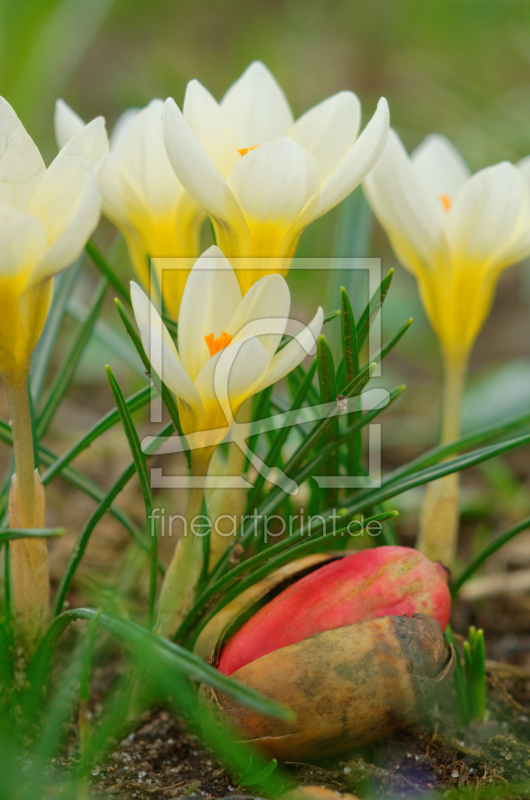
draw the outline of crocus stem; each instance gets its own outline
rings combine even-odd
[[[27,528],[34,527],[35,505],[35,475],[33,441],[27,375],[24,378],[12,385],[6,384],[6,391],[9,407],[12,429],[13,443],[17,480],[17,504],[19,516],[22,527]]]
[[[446,444],[457,439],[460,434],[461,418],[461,413],[467,358],[460,358],[447,355],[444,359],[444,384],[442,418],[441,443]]]
[[[189,492],[186,514],[186,528],[183,535],[178,542],[171,562],[162,583],[155,632],[169,639],[176,631],[193,604],[196,588],[202,573],[203,563],[203,537],[196,534],[197,529],[202,533],[201,527],[195,529],[194,521],[201,513],[204,494],[204,487],[191,485]],[[191,475],[192,480],[206,476],[211,453],[198,450],[192,452]]]
[[[420,529],[416,548],[433,561],[439,561],[448,567],[452,565],[457,550],[459,522],[459,477],[457,473],[453,473],[430,483],[427,487],[420,517]],[[457,356],[446,354],[444,360],[445,373],[444,384],[442,418],[441,443],[446,444],[459,437],[462,400],[467,359],[461,355]]]
[[[45,502],[44,491],[38,473],[34,467],[34,456],[27,374],[22,380],[12,383],[5,381],[11,419],[16,472],[13,477],[9,501],[9,511],[10,527],[45,528]],[[47,545],[45,539],[22,539],[10,541],[10,561],[16,614],[26,649],[30,652],[44,628],[48,614],[50,589]]]

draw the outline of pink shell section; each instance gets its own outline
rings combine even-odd
[[[219,671],[229,675],[249,663],[275,650],[295,643],[315,634],[376,617],[422,614],[434,617],[444,630],[448,622],[451,608],[450,594],[447,585],[448,573],[440,564],[431,562],[416,550],[398,546],[384,546],[352,554],[322,567],[293,584],[262,608],[235,633],[222,650],[218,665]]]

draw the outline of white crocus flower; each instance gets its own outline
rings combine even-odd
[[[289,318],[290,293],[285,279],[279,275],[268,275],[262,278],[243,297],[234,271],[218,247],[213,246],[200,257],[191,270],[183,295],[178,321],[178,350],[150,300],[136,283],[131,282],[131,298],[142,341],[154,369],[167,386],[177,397],[183,430],[186,435],[197,434],[190,439],[193,459],[208,460],[214,448],[226,435],[244,401],[281,378],[296,367],[313,349],[323,324],[323,310],[319,308],[313,320],[278,351]]]
[[[314,348],[323,324],[323,310],[319,308],[313,320],[282,348],[278,349],[289,319],[290,293],[284,278],[278,274],[263,276],[243,297],[235,272],[218,247],[214,246],[204,253],[193,266],[184,291],[178,319],[178,350],[153,305],[139,286],[131,282],[131,298],[143,345],[153,368],[177,398],[182,428],[191,450],[191,476],[204,476],[215,448],[227,434],[244,402],[258,392],[279,380],[298,365]],[[161,588],[156,629],[161,635],[170,636],[175,632],[193,602],[203,563],[203,540],[187,532],[179,540]],[[202,489],[191,484],[186,517],[190,525],[201,512],[203,498]]]
[[[213,223],[217,243],[227,257],[248,258],[248,270],[238,270],[238,278],[244,293],[261,275],[254,267],[284,274],[290,265],[301,233],[308,224],[335,206],[357,186],[374,166],[384,146],[389,126],[389,112],[386,100],[381,99],[371,121],[359,137],[361,113],[359,100],[353,92],[343,91],[318,104],[295,122],[285,95],[267,68],[261,62],[253,62],[219,102],[197,80],[188,83],[182,113],[172,99],[167,100],[163,116],[164,138],[169,159],[182,185],[209,214]]]
[[[459,153],[447,139],[438,135],[429,136],[409,157],[397,134],[392,129],[380,160],[363,184],[371,206],[388,235],[398,259],[416,276],[425,308],[447,360],[465,361],[490,309],[497,280],[503,269],[530,254],[530,193],[525,182],[522,170],[507,162],[488,167],[472,175]]]
[[[54,275],[72,263],[80,254],[98,222],[100,213],[100,198],[95,171],[104,159],[107,148],[107,139],[103,118],[97,118],[66,145],[47,169],[38,149],[7,101],[0,97],[0,374],[7,384],[17,384],[27,379],[31,354],[42,331],[50,305]]]
[[[147,288],[151,286],[149,255],[152,259],[168,312],[176,319],[189,269],[200,253],[199,244],[200,230],[205,214],[200,207],[182,188],[167,158],[162,136],[161,117],[164,102],[155,98],[144,109],[130,109],[119,118],[110,137],[110,149],[100,177],[103,213],[114,223],[124,236],[135,271],[142,284]],[[62,101],[56,103],[55,128],[57,141],[61,147],[84,126],[84,121]]]
[[[460,429],[460,415],[465,373],[471,349],[490,309],[499,275],[506,267],[530,255],[530,192],[523,173],[530,168],[524,165],[519,169],[506,161],[489,167],[472,175],[459,153],[447,139],[437,135],[429,136],[409,157],[397,134],[391,130],[382,156],[363,184],[371,206],[388,235],[398,259],[416,276],[426,312],[441,344],[445,368],[443,407],[442,444],[458,439]],[[418,548],[430,558],[451,565],[456,551],[459,515],[459,481],[456,472],[428,485],[421,516]]]
[[[47,169],[38,149],[7,101],[0,97],[0,374],[7,394],[12,428],[16,473],[13,477],[9,499],[10,527],[41,528],[45,526],[43,488],[35,468],[28,385],[31,354],[41,334],[51,302],[54,275],[77,259],[98,222],[100,213],[100,198],[95,171],[102,162],[108,147],[103,118],[96,119],[67,144]],[[10,541],[10,554],[16,616],[21,629],[24,646],[31,648],[45,628],[48,611],[50,587],[46,539],[35,538]]]

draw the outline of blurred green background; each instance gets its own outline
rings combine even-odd
[[[54,101],[61,96],[87,120],[103,113],[110,129],[125,108],[145,105],[151,98],[172,96],[181,104],[187,81],[197,77],[219,98],[254,58],[263,60],[283,86],[296,115],[340,89],[353,89],[361,97],[365,123],[382,94],[389,100],[392,122],[409,149],[436,130],[452,139],[474,170],[503,159],[516,160],[530,152],[530,4],[525,0],[322,0],[149,0],[0,0],[0,92],[10,101],[49,161],[56,152],[52,125]],[[465,418],[473,426],[520,412],[530,405],[530,285],[527,266],[510,267],[501,279],[495,306],[474,351]],[[390,387],[405,381],[411,389],[391,413],[401,415],[401,425],[389,428],[385,444],[400,449],[409,444],[425,446],[436,438],[441,369],[437,344],[421,308],[413,279],[399,267],[384,315],[384,329],[389,332],[411,315],[416,322],[384,369],[382,381]],[[308,229],[301,240],[300,255],[330,256],[336,239],[338,211],[334,211]],[[376,225],[370,253],[383,258],[383,271],[397,264],[384,235]],[[85,380],[104,380],[102,354],[91,347],[85,357]],[[105,245],[111,232],[104,226],[96,235]],[[113,308],[107,318],[116,322]]]
[[[429,131],[438,130],[453,138],[475,169],[494,159],[517,158],[530,151],[528,124],[530,116],[530,5],[524,0],[341,0],[333,3],[322,0],[262,0],[258,2],[227,0],[2,0],[0,30],[0,92],[16,107],[25,124],[50,157],[53,153],[51,126],[54,100],[61,95],[87,118],[103,113],[111,124],[127,106],[146,104],[152,97],[172,95],[180,103],[188,79],[199,78],[218,97],[255,57],[264,60],[282,84],[297,114],[341,88],[355,89],[361,97],[367,118],[381,93],[389,99],[393,124],[412,147]]]

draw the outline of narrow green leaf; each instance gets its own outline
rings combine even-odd
[[[333,356],[325,337],[321,335],[318,339],[317,346],[317,360],[321,403],[330,403],[336,400],[337,394]],[[338,451],[334,448],[327,463],[323,462],[321,468],[322,474],[333,475],[339,475]],[[332,424],[326,427],[322,442],[333,443],[338,437],[339,433],[338,418],[334,418]],[[338,495],[336,487],[331,487],[327,492],[327,501],[330,506],[336,501]]]
[[[487,546],[483,550],[454,582],[451,588],[451,596],[455,599],[462,587],[472,576],[489,558],[506,544],[520,533],[530,528],[530,517],[527,517],[498,536]]]
[[[324,316],[323,323],[323,324],[327,324],[328,323],[334,319],[340,316],[340,309],[337,309],[336,311],[330,312]],[[290,342],[290,339],[286,340]]]
[[[76,335],[66,356],[52,383],[42,409],[39,414],[36,428],[38,439],[43,437],[72,381],[82,355],[91,335],[94,326],[99,315],[108,284],[104,278],[99,284],[87,313],[85,320],[78,328]]]
[[[407,319],[391,338],[373,358],[374,362],[380,363],[397,344],[409,328],[413,322],[413,318]]]
[[[380,285],[372,297],[362,313],[357,324],[357,340],[359,351],[365,341],[373,321],[379,312],[386,298],[393,278],[394,271],[392,268],[383,279]]]
[[[317,363],[314,359],[306,373],[297,393],[294,398],[289,411],[299,410],[305,401],[314,377],[317,367]],[[278,431],[264,460],[264,463],[270,465],[278,463],[283,446],[290,432],[290,428],[286,426]],[[257,477],[252,491],[249,497],[247,508],[250,509],[254,507],[260,494],[266,478],[260,473]]]
[[[349,258],[364,257],[368,255],[370,248],[370,241],[373,224],[373,214],[360,186],[353,191],[339,204],[337,216],[337,226],[333,254],[333,258]]]
[[[453,647],[456,656],[455,663],[454,684],[457,697],[457,702],[460,721],[462,725],[468,725],[471,718],[469,706],[469,701],[467,688],[458,648],[450,624],[445,629],[445,636],[449,644]]]
[[[29,538],[52,538],[64,536],[65,529],[61,528],[30,528],[28,529],[14,528],[0,531],[0,544],[12,540]]]
[[[79,535],[72,550],[67,564],[63,571],[59,585],[57,589],[54,604],[53,615],[56,616],[61,613],[72,582],[78,567],[81,562],[92,534],[100,520],[107,511],[111,509],[116,498],[136,473],[134,461],[127,467],[119,478],[104,496]],[[136,541],[143,549],[151,555],[151,548],[145,542],[143,538],[139,536]],[[169,435],[174,429],[170,422],[160,431],[160,435]],[[156,568],[163,576],[164,570],[159,563]],[[153,565],[151,561],[151,570]]]
[[[135,652],[151,653],[154,658],[174,669],[176,673],[185,676],[195,682],[202,682],[232,697],[237,701],[262,713],[281,719],[292,720],[294,715],[290,710],[263,696],[241,683],[233,680],[204,662],[201,658],[131,621],[116,617],[90,609],[77,609],[64,612],[53,621],[40,643],[28,670],[28,681],[38,692],[45,683],[55,648],[62,634],[71,623],[80,620],[92,621],[97,615],[97,624],[117,638],[123,645]]]
[[[31,395],[34,403],[38,403],[43,389],[52,352],[66,311],[66,307],[68,303],[79,275],[83,259],[82,255],[72,266],[63,273],[55,278],[55,290],[52,303],[43,332],[32,356],[30,376],[30,383]]]
[[[56,477],[84,450],[88,447],[102,435],[120,421],[120,415],[118,409],[113,409],[106,414],[73,445],[53,462],[42,475],[42,481],[45,485],[50,482]],[[130,414],[143,407],[149,402],[152,392],[152,386],[146,386],[125,400]]]
[[[71,466],[67,466],[61,470],[61,478],[70,485],[78,489],[99,503],[104,498],[105,494],[91,479]],[[137,527],[130,518],[121,508],[113,504],[108,511],[114,516],[140,545],[145,548],[145,544]],[[58,457],[47,448],[40,444],[39,451],[39,461],[44,465],[49,466],[55,463]],[[10,427],[4,422],[0,420],[0,440],[12,447],[12,436]],[[47,484],[51,479],[43,477],[43,484]]]
[[[112,265],[107,260],[101,251],[91,239],[87,244],[85,250],[101,273],[105,277],[109,284],[121,297],[125,302],[130,304],[130,299],[127,286],[122,282]]]
[[[345,288],[341,286],[341,324],[343,363],[346,384],[351,383],[360,371],[359,354],[355,321],[350,299]],[[348,475],[359,475],[361,470],[362,439],[360,430],[352,439],[348,448],[347,463]],[[347,418],[349,424],[353,423],[359,419],[361,411],[353,411]]]
[[[116,406],[120,414],[137,473],[144,502],[150,542],[150,577],[147,622],[148,629],[152,628],[154,617],[154,609],[156,598],[156,590],[158,551],[158,534],[153,523],[153,496],[148,473],[145,455],[142,451],[141,444],[124,396],[111,368],[107,365],[106,370],[110,386]]]

